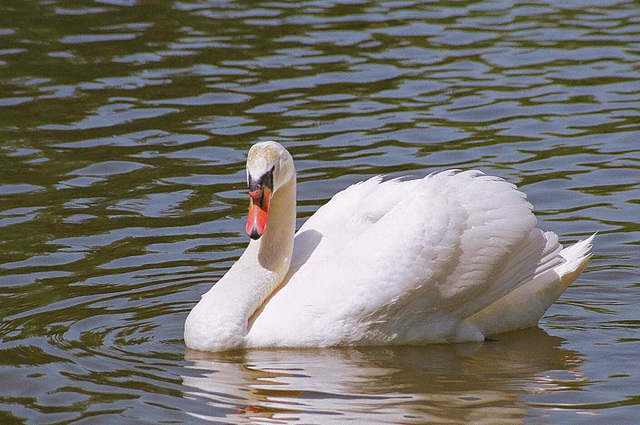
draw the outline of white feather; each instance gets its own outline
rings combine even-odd
[[[536,220],[524,195],[511,184],[475,171],[459,173],[448,171],[417,180],[381,182],[380,176],[355,185],[338,194],[307,221],[295,238],[292,265],[287,284],[269,301],[255,321],[247,339],[249,346],[318,346],[342,344],[393,344],[453,341],[485,338],[489,326],[469,334],[469,318],[550,268],[564,264],[555,233],[544,234],[534,227]],[[502,325],[501,331],[511,329],[509,318],[500,315],[493,319]],[[543,312],[536,317],[519,318],[514,322],[535,325]]]
[[[452,170],[430,175],[422,179],[383,181],[379,176],[354,185],[337,194],[305,223],[295,236],[291,264],[278,289],[269,286],[271,293],[249,320],[239,344],[235,338],[234,347],[301,346],[412,344],[452,341],[481,340],[491,334],[535,325],[547,309],[587,265],[593,237],[561,251],[556,234],[535,229],[536,220],[523,193],[504,180],[475,171],[460,172]],[[225,299],[238,303],[231,295],[217,293],[219,308],[212,302],[188,319],[184,338],[191,348],[213,350],[230,348],[216,343],[198,343],[205,337],[191,331],[200,323],[199,333],[213,332],[229,323],[246,323],[233,318],[216,315],[214,311],[223,311]],[[237,285],[246,293],[248,286],[240,281]]]

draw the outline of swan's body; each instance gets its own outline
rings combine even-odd
[[[250,151],[247,167],[252,203],[247,230],[254,240],[230,270],[198,303],[185,322],[185,344],[192,349],[218,351],[238,348],[408,344],[480,340],[494,333],[534,326],[550,306],[587,265],[593,236],[563,250],[555,233],[540,231],[525,195],[505,181],[474,171],[463,172],[447,171],[416,180],[382,182],[379,177],[354,185],[336,195],[310,218],[295,235],[295,171],[290,154],[275,141],[256,144]]]

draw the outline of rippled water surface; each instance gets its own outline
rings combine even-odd
[[[498,423],[635,424],[640,402],[640,4],[636,1],[307,2],[79,0],[74,2],[5,0],[0,7],[0,424],[280,423]],[[299,224],[337,191],[375,174],[420,176],[446,168],[477,168],[520,185],[534,205],[542,228],[556,232],[566,244],[598,231],[592,263],[534,329],[499,336],[492,343],[367,349],[271,350],[204,356],[186,351],[182,338],[184,317],[199,298],[239,256],[247,242],[243,220],[247,206],[244,168],[245,152],[256,140],[279,140],[292,151],[299,173]]]

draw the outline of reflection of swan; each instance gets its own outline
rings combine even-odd
[[[185,345],[198,350],[217,351],[244,347],[415,344],[430,342],[481,340],[491,334],[535,325],[546,310],[587,265],[592,237],[561,251],[556,234],[535,229],[536,220],[524,195],[512,185],[479,172],[442,172],[418,180],[381,182],[377,177],[343,190],[311,217],[295,236],[296,179],[292,156],[277,142],[255,144],[248,154],[247,173],[251,201],[247,231],[253,240],[239,260],[193,309],[185,322]]]
[[[584,378],[578,367],[581,361],[578,353],[561,348],[561,338],[549,336],[538,327],[521,332],[501,335],[497,343],[442,344],[423,347],[371,347],[287,350],[257,350],[220,353],[186,352],[191,365],[183,370],[183,385],[194,402],[189,405],[193,414],[214,423],[352,423],[363,424],[386,423],[491,423],[517,424],[525,422],[528,415],[537,413],[525,404],[525,400],[536,404],[536,397],[546,401],[545,395],[564,388],[548,376],[562,372],[563,381],[570,385],[578,385]]]

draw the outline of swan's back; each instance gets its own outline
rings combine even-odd
[[[247,338],[248,346],[295,346],[308,345],[418,343],[482,339],[500,323],[499,331],[510,330],[509,319],[492,307],[519,288],[529,286],[529,291],[520,291],[522,296],[530,296],[538,287],[553,288],[557,298],[568,284],[559,271],[567,275],[586,264],[589,245],[569,258],[563,256],[556,235],[535,229],[536,220],[524,195],[512,185],[498,178],[487,176],[477,171],[447,171],[416,180],[393,180],[384,182],[378,177],[352,186],[338,194],[307,221],[297,233],[290,272],[283,286],[266,304],[255,320]],[[522,327],[534,325],[555,298],[541,312],[523,310],[513,325]],[[574,261],[575,267],[565,266]]]

